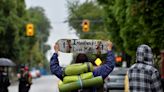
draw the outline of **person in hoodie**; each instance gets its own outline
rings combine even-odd
[[[143,45],[138,46],[136,53],[136,63],[130,67],[128,71],[129,83],[129,88],[130,92],[163,92],[162,89],[160,77],[160,75],[157,69],[154,67],[153,62],[153,56],[151,48],[147,45],[143,44]]]
[[[98,76],[102,76],[103,79],[105,79],[112,71],[115,65],[115,59],[114,54],[112,50],[112,42],[109,41],[108,46],[108,50],[107,54],[106,63],[105,63],[102,65],[94,69],[93,73],[94,77]],[[58,44],[55,44],[54,48],[55,52],[53,55],[50,60],[50,69],[52,73],[53,74],[57,76],[60,80],[63,80],[64,75],[63,77],[64,68],[59,65],[58,56],[58,52],[59,48]],[[87,88],[87,89],[85,88],[73,91],[71,92],[103,92],[103,87],[98,87],[100,88],[91,87],[93,88]],[[76,62],[80,63],[84,63],[85,60],[87,62],[88,61],[88,57],[84,54],[81,53],[77,55]]]

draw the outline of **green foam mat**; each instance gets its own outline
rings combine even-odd
[[[75,82],[68,83],[59,85],[59,91],[62,92],[67,92],[80,89],[83,88],[90,87],[94,87],[103,85],[103,80],[101,76],[97,77],[96,77],[89,79],[81,80],[81,83],[80,81],[80,80],[79,80]]]
[[[87,63],[82,63],[67,65],[69,66],[65,67],[64,74],[66,76],[71,76],[69,75],[73,76],[71,75],[77,75],[88,72],[92,72],[93,70],[93,65],[89,62],[85,62]]]
[[[64,84],[67,83],[74,82],[78,80],[79,80],[79,76],[82,80],[87,79],[89,79],[93,77],[93,73],[91,72],[87,72],[89,73],[84,73],[79,75],[78,77],[78,75],[70,76],[66,76],[63,78],[63,82]]]

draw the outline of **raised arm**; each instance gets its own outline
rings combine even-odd
[[[104,64],[99,67],[95,69],[94,68],[93,75],[96,76],[102,76],[103,79],[105,79],[112,71],[115,65],[115,59],[114,54],[112,50],[112,44],[113,43],[109,42],[108,47],[107,57],[106,60],[105,64]]]
[[[63,68],[59,65],[58,56],[58,50],[59,48],[57,44],[56,43],[54,47],[55,53],[53,55],[50,60],[50,67],[51,73],[56,75],[59,79],[63,80],[63,75],[62,77],[63,73]]]

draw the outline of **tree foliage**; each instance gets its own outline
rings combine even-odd
[[[50,49],[50,46],[45,44],[45,43],[47,40],[49,35],[49,31],[51,27],[48,19],[44,13],[44,9],[40,7],[36,7],[28,9],[26,9],[25,1],[23,0],[1,0],[0,3],[0,57],[4,57],[12,59],[16,64],[28,64],[32,66],[34,66],[38,64],[39,63],[45,63],[47,60],[44,54],[45,54],[46,51]],[[28,24],[29,23],[33,23],[34,25],[35,33],[34,37],[27,37],[25,33],[26,29],[26,24]]]
[[[164,7],[164,1],[162,0],[97,0],[97,2],[94,0],[86,0],[86,2],[82,3],[81,4],[77,1],[68,2],[68,14],[69,14],[68,18],[69,26],[74,29],[75,29],[80,38],[99,39],[110,39],[114,44],[115,50],[123,53],[123,59],[130,59],[130,57],[134,57],[136,52],[136,48],[141,44],[146,44],[150,46],[153,50],[153,51],[156,56],[160,54],[160,50],[164,49],[164,23],[163,25],[164,19],[164,10],[163,5]],[[96,23],[98,24],[91,24],[91,32],[89,33],[83,33],[82,30],[81,24],[82,20],[87,18],[91,20],[91,22],[93,18],[95,20],[99,20],[101,19],[103,21]]]
[[[6,57],[11,58],[16,60],[18,53],[19,55],[18,48],[18,42],[19,42],[17,38],[19,34],[18,30],[19,30],[22,25],[18,23],[22,22],[21,20],[24,15],[24,13],[21,14],[17,12],[25,12],[25,7],[24,3],[21,2],[17,3],[18,1],[22,1],[20,0],[1,0],[0,3],[0,35],[1,39],[0,44],[0,51],[1,49],[0,56],[2,57]],[[19,10],[19,8],[20,7],[23,9]],[[20,3],[23,6],[19,6]],[[18,7],[17,5],[18,3]]]
[[[114,33],[110,35],[112,35],[116,33],[117,32],[119,32],[117,37],[122,40],[123,47],[125,50],[129,55],[134,56],[136,49],[137,46],[141,44],[146,44],[150,45],[153,49],[155,53],[155,54],[159,54],[159,51],[164,48],[164,34],[164,27],[163,23],[164,19],[164,11],[163,7],[164,5],[164,1],[162,0],[117,0],[98,0],[98,1],[103,7],[106,12],[106,16],[107,22],[106,20],[106,25],[108,25],[109,31],[111,31]],[[115,35],[115,38],[113,37],[114,40],[116,37]],[[114,29],[109,29],[112,28]]]
[[[103,18],[104,12],[100,6],[98,6],[96,2],[92,1],[87,1],[83,3],[79,3],[79,1],[78,0],[74,1],[69,0],[67,6],[68,4],[68,19],[69,27],[76,30],[77,35],[81,38],[84,39],[108,39],[105,37],[108,37],[106,31],[104,27]],[[82,31],[82,22],[84,19],[88,19],[90,22],[89,32],[86,33]]]

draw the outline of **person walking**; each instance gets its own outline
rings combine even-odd
[[[143,44],[139,46],[138,47],[136,53],[136,63],[130,67],[128,71],[129,83],[129,88],[130,92],[163,92],[162,89],[160,77],[160,75],[157,69],[154,67],[153,62],[153,56],[151,48],[147,45]]]
[[[105,79],[112,71],[115,65],[115,59],[114,54],[112,50],[112,42],[109,41],[108,45],[108,49],[106,61],[104,64],[94,69],[93,72],[92,71],[94,77],[101,76],[102,76],[103,79]],[[55,44],[54,48],[55,52],[51,58],[50,63],[50,69],[52,73],[53,74],[57,76],[60,80],[64,80],[63,79],[64,68],[59,65],[58,56],[59,47],[58,44]],[[80,89],[76,91],[72,91],[75,92],[103,92],[103,87],[101,88],[97,88],[93,87],[91,88],[83,88],[82,90]],[[80,63],[84,63],[84,61],[86,62],[88,61],[88,57],[84,54],[81,53],[77,55],[76,62]]]
[[[4,67],[2,66],[0,66],[0,92],[8,92],[8,88],[10,85],[10,83],[8,75],[4,70]]]
[[[31,88],[32,81],[32,77],[30,73],[29,74],[29,70],[27,66],[22,66],[21,69],[19,81],[19,92],[29,92],[30,86]]]

